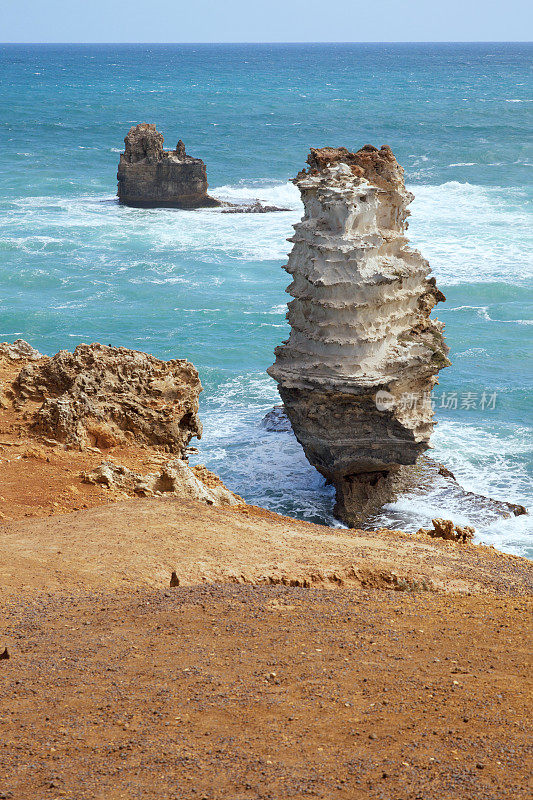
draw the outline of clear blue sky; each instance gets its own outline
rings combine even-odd
[[[529,0],[199,0],[48,0],[0,0],[0,42],[256,42],[361,41],[527,41],[533,38],[533,3]]]

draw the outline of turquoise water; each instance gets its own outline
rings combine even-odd
[[[467,489],[531,505],[531,195],[531,45],[519,44],[438,45],[0,46],[0,340],[26,339],[46,353],[94,340],[147,350],[161,357],[187,357],[198,367],[203,382],[202,409],[205,431],[199,458],[248,500],[294,516],[333,524],[331,491],[308,464],[291,433],[268,433],[261,425],[262,416],[279,400],[274,384],[265,374],[276,344],[286,337],[286,238],[302,213],[297,191],[288,180],[302,167],[310,146],[390,144],[405,169],[407,183],[415,194],[409,236],[430,262],[448,301],[437,309],[445,323],[453,366],[442,372],[436,398],[435,456],[447,463]],[[142,210],[119,207],[115,200],[117,158],[130,125],[142,121],[155,122],[172,148],[181,137],[190,153],[205,158],[212,194],[234,200],[259,198],[291,209],[271,215],[222,215],[215,211]],[[414,530],[437,514],[468,522],[469,509],[443,506],[441,497],[407,497],[385,510],[381,518]],[[479,539],[512,552],[533,554],[531,517],[476,523]]]

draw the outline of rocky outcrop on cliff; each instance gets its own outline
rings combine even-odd
[[[97,344],[78,346],[74,352],[61,351],[52,357],[42,355],[20,339],[13,344],[0,345],[0,455],[7,449],[15,457],[0,459],[2,492],[0,499],[0,520],[18,515],[30,516],[46,506],[51,514],[85,507],[90,503],[141,496],[190,499],[217,506],[242,505],[244,501],[225,487],[222,481],[202,465],[189,466],[188,459],[198,449],[188,446],[192,436],[201,437],[202,429],[198,416],[198,398],[202,389],[196,369],[186,360],[163,361],[141,352]],[[26,494],[27,499],[23,509],[20,498]]]
[[[293,247],[286,269],[293,279],[287,290],[292,297],[287,317],[291,327],[290,338],[276,349],[276,363],[267,371],[277,382],[288,418],[310,462],[336,487],[338,515],[349,525],[356,525],[364,514],[390,499],[400,467],[414,464],[418,456],[427,449],[433,424],[430,394],[440,369],[449,364],[442,323],[429,317],[436,303],[444,299],[430,275],[430,266],[420,253],[409,246],[405,234],[412,195],[405,188],[402,169],[387,145],[378,150],[369,144],[354,154],[343,148],[311,149],[308,169],[300,172],[294,181],[301,193],[305,212],[292,237]]]
[[[454,525],[453,521],[437,518],[432,520],[433,529],[426,529],[422,528],[417,531],[417,534],[429,536],[433,538],[438,538],[463,544],[471,542],[474,537],[475,529],[470,526],[464,526]]]
[[[0,343],[0,357],[4,356],[12,360],[28,360],[35,361],[43,358],[43,355],[23,339],[19,339],[11,343],[6,342]]]
[[[208,185],[205,163],[200,159],[187,155],[182,140],[177,143],[176,150],[163,150],[164,139],[153,124],[142,123],[131,128],[125,139],[125,151],[120,156],[117,176],[119,201],[126,205],[137,207],[161,207],[194,208],[219,206],[220,202],[207,194]]]
[[[117,465],[112,462],[102,462],[98,467],[81,475],[85,483],[96,484],[138,496],[177,496],[201,501],[211,505],[222,505],[231,506],[243,504],[243,500],[231,492],[211,472],[205,477],[206,468],[202,467],[198,470],[204,479],[200,479],[196,473],[197,468],[191,469],[186,462],[178,458],[167,461],[156,473],[140,474],[121,465]]]
[[[104,449],[121,444],[132,443],[158,446],[182,456],[193,435],[200,438],[202,430],[198,415],[198,400],[201,386],[197,371],[187,360],[162,361],[151,355],[121,347],[81,344],[73,352],[61,351],[39,363],[27,363],[13,383],[15,402],[19,407],[27,403],[32,427],[35,432],[75,448],[94,446]]]

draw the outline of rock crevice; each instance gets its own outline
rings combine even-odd
[[[402,169],[388,146],[377,149],[369,144],[354,154],[343,148],[312,149],[308,160],[309,168],[300,172],[294,181],[300,190],[305,212],[290,241],[294,244],[285,268],[293,280],[286,291],[292,296],[287,317],[291,327],[290,338],[276,349],[276,362],[268,371],[277,382],[286,412],[310,462],[337,488],[337,512],[346,523],[354,525],[361,521],[361,515],[390,497],[395,476],[402,466],[414,464],[419,454],[427,449],[433,424],[430,394],[440,369],[449,364],[442,323],[429,316],[436,303],[444,299],[430,274],[430,266],[418,251],[409,246],[405,233],[412,194],[405,188]]]

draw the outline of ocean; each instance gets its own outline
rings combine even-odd
[[[409,240],[428,258],[447,301],[436,309],[444,323],[453,366],[443,371],[434,398],[437,423],[431,455],[452,470],[465,489],[512,502],[532,505],[531,408],[532,233],[531,72],[532,44],[493,44],[138,45],[0,45],[0,342],[23,338],[48,355],[92,340],[148,351],[162,358],[187,358],[197,366],[204,388],[200,401],[204,430],[198,458],[248,501],[300,519],[335,525],[332,490],[307,462],[292,433],[268,432],[260,421],[279,399],[274,382],[266,375],[276,345],[287,336],[286,311],[288,276],[282,269],[290,246],[286,241],[303,210],[291,178],[303,166],[310,146],[390,145],[405,170],[407,184],[414,195]],[[221,214],[216,211],[144,210],[121,207],[116,202],[116,166],[128,128],[141,121],[156,123],[171,149],[181,137],[190,153],[206,161],[211,194],[232,201],[258,199],[290,209],[274,214]],[[384,508],[373,522],[415,530],[436,515],[471,523],[471,507],[436,492],[425,496],[410,494]],[[507,519],[474,519],[478,540],[512,553],[533,556],[533,528],[530,515]]]

